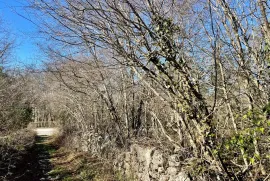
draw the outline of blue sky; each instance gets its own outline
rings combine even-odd
[[[11,36],[15,39],[16,42],[14,52],[13,50],[12,65],[16,64],[17,66],[21,66],[40,63],[40,59],[41,55],[39,49],[36,44],[39,40],[37,33],[37,26],[28,20],[32,18],[25,10],[26,0],[0,0],[0,16],[3,22],[3,26],[7,28],[11,32]]]

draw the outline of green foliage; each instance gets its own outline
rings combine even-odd
[[[19,102],[16,107],[11,107],[9,108],[7,113],[3,119],[2,126],[9,130],[10,131],[19,129],[27,127],[28,123],[32,121],[32,109],[27,105],[19,105]]]
[[[263,111],[264,112],[268,115],[270,115],[270,102],[269,102],[264,106]]]
[[[254,165],[258,164],[263,160],[268,159],[266,154],[260,155],[258,152],[258,147],[261,141],[269,135],[269,122],[266,118],[265,114],[262,110],[258,109],[253,109],[255,110],[250,110],[240,118],[242,121],[247,122],[247,127],[243,128],[236,133],[233,134],[229,137],[224,140],[217,148],[218,149],[211,151],[217,155],[218,153],[227,165],[231,165],[232,169],[231,172],[233,173],[237,171],[241,174],[241,170],[230,163],[232,159],[237,163],[242,163],[245,158],[248,161],[249,165]]]
[[[153,17],[153,26],[154,32],[156,32],[158,36],[162,37],[165,36],[167,38],[172,38],[172,37],[174,33],[177,28],[173,22],[173,20],[169,18],[162,17],[158,15],[157,15]]]
[[[163,57],[165,62],[170,60],[175,57],[176,53],[177,53],[176,50],[174,42],[174,35],[178,30],[179,28],[174,24],[172,19],[164,17],[158,16],[160,15],[155,15],[152,20],[152,29],[155,35],[154,39],[155,41],[153,45],[158,48],[157,53],[159,55]]]

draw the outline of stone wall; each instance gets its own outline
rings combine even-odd
[[[130,152],[125,152],[118,155],[115,161],[115,169],[119,170],[119,172],[129,178],[129,180],[133,180],[132,179],[140,181],[190,181],[190,180],[185,172],[181,171],[180,162],[180,157],[176,154],[172,154],[168,156],[161,150],[157,148],[153,147],[142,146],[137,144],[133,144],[130,148]]]
[[[123,180],[134,181],[190,181],[186,173],[181,169],[180,159],[180,154],[174,153],[168,153],[157,147],[153,146],[147,146],[139,144],[132,144],[129,149],[130,150],[124,152],[120,150],[105,150],[100,147],[98,143],[93,142],[93,137],[86,134],[74,135],[70,138],[69,138],[66,146],[79,150],[94,153],[92,154],[98,153],[99,156],[109,159],[113,159],[114,163],[115,170],[118,170],[122,177],[127,178]]]

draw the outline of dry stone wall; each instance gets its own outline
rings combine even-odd
[[[80,150],[93,153],[99,152],[100,156],[115,160],[114,161],[114,166],[116,170],[118,170],[120,175],[125,178],[129,181],[190,181],[188,175],[181,169],[180,158],[180,154],[175,153],[169,154],[158,148],[153,146],[148,146],[137,144],[131,144],[129,151],[121,152],[117,154],[115,149],[113,152],[108,150],[103,153],[99,145],[91,140],[93,140],[91,136],[85,134],[78,136],[73,136],[68,142],[70,147]]]
[[[129,178],[130,181],[132,179],[140,181],[190,181],[190,180],[185,172],[181,170],[179,157],[176,153],[168,156],[161,150],[154,147],[148,147],[142,146],[135,144],[130,147],[130,152],[125,152],[121,154],[116,158],[114,166],[123,175]]]

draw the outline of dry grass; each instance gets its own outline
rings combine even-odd
[[[53,177],[57,178],[57,180],[70,181],[86,181],[90,180],[97,181],[113,181],[120,180],[116,178],[116,177],[114,172],[112,168],[112,164],[106,161],[102,160],[97,157],[93,156],[88,153],[71,150],[65,147],[61,147],[53,153],[52,153],[51,157],[51,162],[53,166],[53,170],[49,174]],[[58,145],[61,141],[61,136],[57,135],[51,138],[51,140],[47,141],[46,145],[47,144]]]
[[[0,137],[0,180],[7,177],[11,177],[15,171],[16,171],[18,166],[22,164],[24,161],[24,157],[28,154],[29,150],[33,147],[35,140],[35,136],[36,136],[35,132],[25,129],[21,130],[19,130],[11,134]]]

